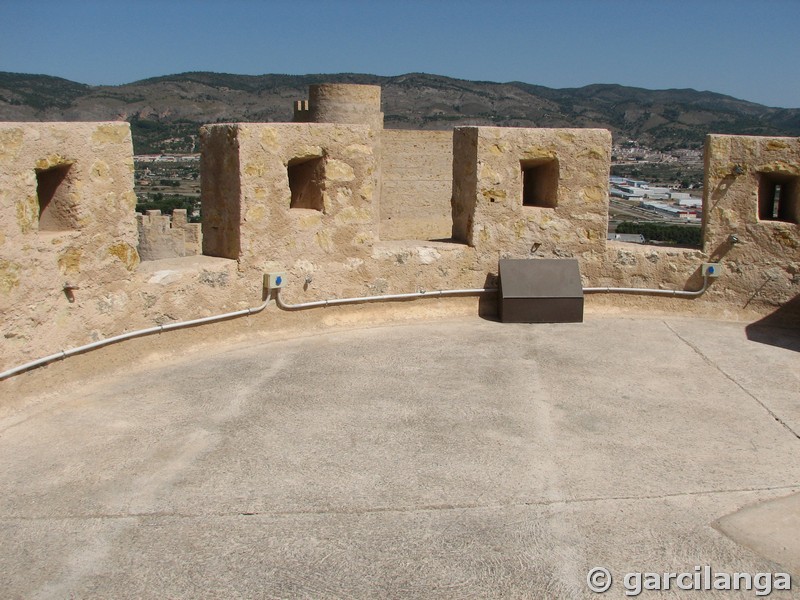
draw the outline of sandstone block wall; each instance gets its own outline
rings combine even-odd
[[[707,136],[705,152],[704,218],[704,251],[714,260],[722,261],[726,267],[725,280],[730,290],[739,290],[748,304],[775,306],[797,298],[800,294],[800,138],[716,135]],[[736,236],[740,243],[732,243],[730,235]],[[779,185],[778,198],[773,197]]]
[[[703,251],[606,242],[610,133],[598,130],[545,130],[472,127],[456,129],[453,140],[452,241],[381,240],[381,166],[387,170],[384,185],[403,169],[404,159],[382,160],[382,131],[369,124],[214,124],[202,128],[203,255],[138,262],[131,137],[126,123],[0,124],[0,308],[4,315],[0,356],[4,367],[130,330],[244,309],[262,301],[262,273],[277,269],[288,272],[283,297],[290,302],[425,290],[494,286],[499,258],[577,257],[585,286],[696,289],[701,286],[700,265],[705,261],[721,261],[724,273],[699,300],[622,295],[588,296],[587,309],[693,313],[706,316],[760,316],[797,302],[800,284],[800,226],[796,222],[800,153],[797,139],[711,136],[708,142]],[[266,331],[357,323],[363,319],[408,318],[486,309],[494,300],[472,298],[333,309],[290,314],[272,310],[212,330],[262,328]],[[441,138],[390,133],[389,145],[446,149]],[[417,208],[413,203],[394,204],[389,190],[386,210],[404,214]],[[441,212],[444,194],[435,193],[423,200]],[[201,341],[208,335],[202,327],[190,335]],[[772,213],[767,215],[765,196],[770,198]],[[442,165],[425,167],[441,173]],[[742,243],[729,243],[733,233]]]
[[[381,134],[381,157],[380,238],[384,240],[399,240],[406,239],[429,240],[450,238],[452,231],[451,203],[452,187],[453,131],[424,131],[384,130]]]
[[[122,122],[108,123],[0,123],[0,311],[3,315],[2,330],[4,351],[14,353],[26,346],[34,336],[49,336],[54,328],[70,329],[81,326],[69,320],[73,307],[65,298],[65,285],[88,290],[104,289],[130,278],[139,263],[133,180],[133,155],[129,124]]]
[[[300,269],[299,265],[330,263],[325,276],[334,281],[347,266],[368,258],[378,232],[377,161],[374,151],[376,132],[367,125],[299,124],[246,124],[205,126],[202,133],[204,156],[202,178],[203,243],[205,253],[238,260],[240,271],[255,275],[263,270],[266,263],[276,261],[288,269]]]
[[[528,129],[485,127],[461,127],[454,130],[452,233],[454,239],[475,247],[479,252],[525,254],[537,250],[539,256],[546,255],[569,257],[589,252],[602,253],[605,248],[608,217],[608,196],[611,138],[610,131],[595,129]]]
[[[172,215],[162,215],[160,210],[150,210],[145,214],[137,215],[139,239],[138,249],[140,260],[144,261],[191,256],[201,254],[202,250],[201,239],[201,223],[189,223],[186,209],[175,209]]]
[[[307,121],[317,123],[359,124],[369,125],[374,129],[382,129],[384,116],[381,110],[381,86],[349,84],[317,84],[309,86],[308,112]]]
[[[201,128],[200,135],[202,149],[200,170],[201,179],[202,246],[204,255],[233,259],[238,259],[240,254],[241,193],[239,149],[237,134],[238,130],[236,125],[221,125]]]

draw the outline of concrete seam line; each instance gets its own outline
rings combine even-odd
[[[800,435],[779,416],[754,394],[747,389],[712,360],[708,357],[695,345],[690,342],[682,336],[665,321],[661,322],[678,338],[696,353],[710,366],[715,369],[731,382],[738,387],[748,396],[752,399],[776,421],[785,428],[798,439],[800,439]]]
[[[180,518],[189,519],[215,517],[228,518],[236,518],[244,516],[288,517],[304,515],[355,515],[393,512],[401,513],[474,510],[479,510],[514,507],[563,506],[608,502],[653,501],[674,498],[683,498],[732,494],[741,494],[780,491],[800,492],[800,482],[793,484],[774,486],[701,490],[650,495],[581,497],[574,498],[527,500],[516,500],[482,503],[477,502],[465,503],[435,504],[408,506],[385,506],[347,509],[291,510],[244,512],[239,511],[219,512],[175,512],[165,511],[122,513],[90,513],[55,516],[50,515],[0,516],[0,522],[72,521],[114,519],[169,518]]]

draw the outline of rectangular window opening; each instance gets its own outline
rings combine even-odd
[[[324,195],[323,197],[325,178],[324,157],[307,158],[290,160],[288,166],[288,176],[291,193],[290,208],[296,208],[313,209],[324,213]]]
[[[559,166],[557,159],[551,158],[524,160],[520,161],[523,184],[522,202],[524,206],[551,208],[557,207],[558,197]]]
[[[758,212],[759,220],[766,221],[780,221],[794,223],[800,223],[800,177],[781,173],[768,173],[760,172],[759,177],[758,202]]]
[[[70,198],[70,185],[69,174],[72,164],[62,164],[46,169],[36,169],[37,189],[37,195],[39,207],[39,231],[66,231],[75,229],[76,216],[74,204]]]

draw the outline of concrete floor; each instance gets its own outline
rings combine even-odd
[[[696,565],[710,565],[715,572],[794,572],[793,590],[773,597],[800,597],[799,501],[756,514],[765,523],[791,516],[765,537],[759,527],[735,541],[722,532],[747,531],[747,513],[732,525],[719,520],[744,507],[800,493],[800,357],[795,333],[762,330],[760,339],[776,343],[750,342],[743,324],[694,320],[589,316],[584,324],[510,325],[474,318],[347,331],[288,340],[222,346],[218,351],[132,366],[127,374],[101,377],[29,398],[4,398],[0,415],[0,597],[15,598],[578,598],[596,596],[587,589],[587,571],[601,565],[616,577],[608,597],[625,597],[625,572],[693,572]],[[715,595],[711,592],[679,592],[691,597]],[[716,597],[755,597],[753,591]]]

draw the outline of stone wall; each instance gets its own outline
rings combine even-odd
[[[169,258],[176,258],[201,254],[202,250],[201,223],[188,223],[186,209],[175,209],[172,215],[162,215],[160,210],[149,210],[144,214],[137,215],[138,232],[139,236],[138,252],[141,261],[157,260]]]
[[[381,134],[382,146],[381,164],[380,235],[381,240],[393,240],[412,239],[423,240],[446,239],[451,237],[452,222],[451,211],[453,147],[453,131],[426,131],[384,130]]]
[[[201,134],[206,154],[216,154],[205,159],[202,180],[203,237],[205,254],[210,254],[209,249],[226,246],[217,237],[238,238],[238,251],[219,255],[238,260],[240,271],[257,279],[267,262],[276,262],[288,269],[303,270],[304,266],[321,263],[326,264],[325,277],[333,282],[359,262],[368,259],[378,231],[377,162],[374,152],[376,132],[367,125],[299,124],[246,124],[205,126]],[[304,195],[313,194],[319,197],[319,206],[311,208],[301,199]],[[217,226],[218,218],[206,219],[206,215],[229,215],[225,230]],[[237,178],[225,172],[229,165],[241,164]],[[212,184],[223,180],[229,182],[228,188]],[[307,164],[316,165],[314,169],[304,169]],[[331,284],[327,290],[334,293],[335,285]],[[216,142],[223,138],[227,140],[223,145]],[[232,215],[238,215],[238,222],[234,222]]]
[[[0,309],[3,313],[0,367],[5,368],[60,350],[136,329],[234,311],[257,305],[263,298],[263,273],[285,269],[288,279],[282,294],[289,303],[353,296],[495,285],[498,258],[574,257],[579,261],[584,285],[670,289],[699,289],[701,263],[712,260],[722,263],[723,274],[700,299],[622,295],[587,296],[587,311],[641,310],[751,319],[795,304],[800,291],[796,178],[800,171],[798,139],[710,136],[707,147],[705,249],[676,249],[606,241],[610,133],[600,130],[551,130],[468,127],[454,131],[452,241],[381,240],[381,130],[367,124],[214,124],[202,128],[203,255],[138,262],[131,135],[126,123],[0,124]],[[201,343],[209,331],[273,332],[395,319],[493,310],[493,297],[332,308],[298,314],[269,310],[251,318],[184,334]],[[766,193],[774,206],[779,187],[779,207],[766,219]],[[401,146],[415,139],[398,132]],[[443,211],[441,195],[433,204]]]
[[[202,244],[204,255],[233,259],[238,259],[240,251],[240,226],[241,222],[240,199],[241,192],[240,167],[236,125],[221,125],[213,128],[201,128],[200,135],[202,148],[201,159],[201,206],[203,239]]]
[[[0,123],[0,311],[2,315],[2,355],[18,359],[30,345],[32,339],[42,337],[51,342],[59,336],[72,339],[81,326],[70,318],[75,308],[70,299],[74,288],[85,290],[107,290],[130,277],[140,263],[137,251],[136,198],[133,191],[133,157],[129,124],[116,123]]]
[[[477,248],[482,253],[527,253],[536,247],[540,255],[550,254],[560,257],[572,257],[588,252],[600,253],[604,251],[607,234],[611,134],[607,130],[589,129],[536,129],[481,127],[460,127],[455,129],[453,169],[455,183],[452,208],[453,221],[452,238]]]
[[[381,86],[349,84],[316,84],[309,86],[308,113],[308,122],[321,123],[356,124],[368,125],[377,130],[383,128],[384,115],[381,111]]]
[[[714,260],[722,261],[726,267],[725,281],[730,293],[738,289],[749,304],[776,306],[797,298],[800,293],[800,138],[711,135],[706,140],[704,198],[704,251]],[[779,198],[774,197],[776,184],[780,186]],[[732,243],[732,235],[739,241]]]

